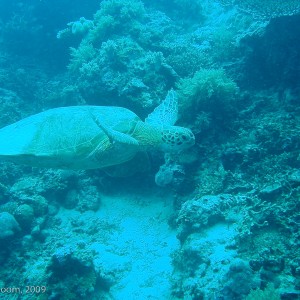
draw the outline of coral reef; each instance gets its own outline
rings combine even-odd
[[[222,4],[229,5],[236,4],[240,10],[252,14],[256,18],[261,18],[265,19],[276,18],[283,16],[289,16],[296,15],[300,13],[300,3],[296,0],[290,0],[282,2],[279,2],[275,0],[265,0],[261,1],[257,0],[222,0],[220,1]]]
[[[91,1],[87,5],[79,0],[54,0],[29,3],[9,1],[0,10],[0,122],[3,126],[35,113],[54,107],[85,104],[122,106],[132,110],[144,119],[172,87],[180,94],[179,122],[192,129],[196,137],[196,144],[190,151],[164,156],[154,152],[150,158],[152,168],[148,172],[125,178],[110,178],[100,170],[86,171],[48,170],[0,163],[0,237],[1,287],[34,285],[48,287],[45,293],[22,295],[22,299],[138,299],[218,299],[227,300],[298,299],[300,294],[300,235],[299,231],[300,209],[299,66],[300,58],[299,1],[251,0],[175,0],[169,1],[111,0]]]
[[[8,238],[10,238],[14,236],[16,232],[20,231],[20,228],[18,223],[12,215],[6,212],[1,212],[0,215],[1,231],[0,240],[4,240]]]
[[[179,99],[181,107],[181,112],[183,116],[188,116],[190,120],[192,116],[196,117],[195,113],[207,113],[210,117],[214,119],[215,127],[217,122],[224,124],[224,120],[228,124],[228,119],[233,117],[235,112],[235,108],[237,104],[237,96],[238,88],[235,82],[227,76],[223,69],[202,69],[196,72],[192,78],[184,78],[179,81],[177,87],[178,87]]]
[[[280,300],[280,296],[278,292],[276,290],[273,285],[269,284],[264,290],[256,289],[258,290],[252,290],[246,298],[246,300]]]
[[[17,96],[17,94],[12,91],[1,88],[0,87],[0,92],[1,116],[0,123],[1,127],[8,124],[12,123],[16,121],[24,116],[24,101]]]
[[[77,249],[72,246],[66,245],[57,249],[52,256],[48,268],[50,272],[49,283],[49,298],[72,299],[78,299],[78,297],[91,297],[95,289],[97,279],[97,275],[93,266],[92,256],[90,252],[84,250],[84,243],[78,245]],[[64,288],[68,285],[68,289]]]

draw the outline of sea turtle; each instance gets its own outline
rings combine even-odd
[[[178,108],[177,96],[174,90],[170,90],[165,100],[148,116],[144,122],[134,113],[126,108],[109,106],[75,106],[54,108],[28,117],[13,124],[0,129],[0,159],[22,164],[39,167],[67,169],[90,169],[105,168],[118,165],[118,171],[126,174],[127,168],[120,168],[120,164],[127,165],[134,169],[147,162],[146,151],[154,148],[169,152],[179,151],[191,147],[195,141],[193,133],[189,129],[177,126],[173,126],[177,120]],[[106,169],[117,176],[116,169]]]

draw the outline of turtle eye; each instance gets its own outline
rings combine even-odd
[[[182,135],[182,139],[185,141],[188,139],[186,135]]]

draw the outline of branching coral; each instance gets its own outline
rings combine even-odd
[[[233,4],[237,5],[238,9],[246,12],[252,14],[255,18],[262,19],[268,19],[275,18],[283,16],[289,16],[293,15],[300,14],[300,4],[299,0],[277,1],[279,0],[225,0],[221,0],[220,2],[227,5],[229,4]]]
[[[106,0],[101,2],[100,6],[100,10],[96,13],[95,18],[96,21],[98,17],[98,16],[105,15],[118,15],[120,19],[124,22],[124,21],[128,21],[130,22],[133,18],[140,17],[145,13],[145,10],[142,2],[138,0]]]
[[[154,41],[158,42],[163,37],[164,27],[171,21],[162,13],[153,18],[154,14],[146,14],[143,4],[140,0],[106,0],[101,2],[100,8],[96,13],[93,20],[88,22],[89,28],[83,32],[80,45],[76,48],[71,47],[71,59],[68,67],[71,76],[74,76],[76,83],[83,97],[97,101],[97,99],[105,99],[109,101],[110,97],[122,96],[122,99],[147,107],[155,105],[165,90],[171,86],[177,78],[177,74],[167,61],[161,51],[155,51],[158,47],[149,47]],[[88,21],[82,18],[76,22],[69,23],[68,33],[74,35],[71,25],[83,25]],[[155,23],[155,29],[147,30]]]
[[[82,42],[78,48],[77,49],[72,47],[70,48],[71,54],[71,58],[70,63],[68,67],[70,71],[75,72],[79,70],[79,68],[81,68],[83,64],[88,62],[96,56],[96,50],[93,46],[92,44],[88,43]]]
[[[196,72],[192,78],[181,79],[177,85],[180,98],[180,102],[182,111],[188,110],[194,113],[207,112],[216,118],[225,118],[234,111],[234,104],[235,96],[238,90],[238,88],[235,82],[227,76],[223,69],[203,69]]]
[[[246,300],[280,300],[280,296],[279,292],[275,289],[273,285],[269,284],[264,290],[256,289],[258,290],[252,290],[248,296],[247,295]]]

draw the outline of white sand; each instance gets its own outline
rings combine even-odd
[[[106,269],[107,273],[112,272],[115,274],[118,280],[112,287],[110,291],[113,298],[117,300],[128,299],[170,299],[170,276],[172,271],[171,258],[170,256],[173,251],[179,248],[179,243],[176,237],[176,232],[170,229],[167,223],[169,217],[172,212],[172,200],[168,197],[148,196],[144,197],[140,196],[103,196],[101,208],[96,214],[101,219],[113,221],[113,223],[119,226],[119,230],[114,230],[111,235],[107,236],[105,241],[94,242],[91,246],[97,253],[94,263],[101,269]]]

